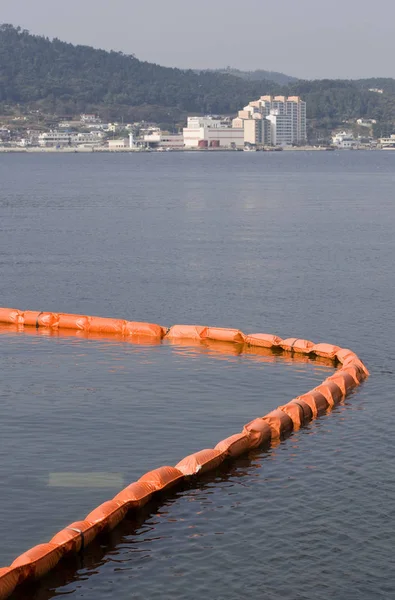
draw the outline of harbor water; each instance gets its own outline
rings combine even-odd
[[[339,152],[71,154],[1,154],[0,159],[0,306],[97,315],[164,324],[186,323],[239,328],[246,333],[263,332],[327,342],[353,349],[367,365],[372,376],[337,408],[268,451],[257,451],[152,506],[136,521],[132,514],[110,535],[36,585],[15,594],[18,599],[45,600],[64,594],[74,600],[172,598],[230,600],[244,598],[275,600],[350,600],[393,599],[395,591],[392,554],[395,478],[391,436],[394,426],[394,356],[395,152]],[[87,339],[32,330],[19,332],[0,328],[0,534],[0,566],[6,566],[29,547],[49,540],[58,529],[83,516],[148,470],[176,461],[241,429],[243,424],[319,384],[335,368],[324,361],[298,361],[289,356],[239,354],[223,347],[135,344],[108,339]]]

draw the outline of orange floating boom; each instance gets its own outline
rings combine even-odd
[[[209,340],[230,344],[238,344],[246,352],[251,347],[262,348],[322,357],[337,361],[342,365],[338,371],[315,388],[267,414],[246,424],[241,431],[222,440],[213,448],[201,450],[182,459],[175,467],[163,466],[147,473],[121,491],[112,499],[103,503],[89,513],[84,520],[73,522],[53,536],[50,542],[33,547],[15,559],[11,566],[0,569],[0,600],[7,598],[21,584],[40,579],[57,565],[66,554],[80,552],[98,535],[115,527],[125,516],[129,510],[137,510],[144,506],[155,494],[164,492],[183,481],[217,468],[225,459],[232,459],[264,444],[277,444],[278,440],[303,426],[306,422],[331,409],[342,401],[348,392],[360,384],[369,374],[368,369],[353,351],[330,344],[313,342],[297,338],[288,338],[284,340],[273,334],[257,333],[246,335],[238,329],[231,329],[192,325],[175,325],[168,329],[157,324],[91,316],[0,308],[0,323],[10,327],[10,331],[19,331],[26,327],[61,331],[62,329],[79,331],[107,336],[149,338],[157,340],[168,339],[174,342],[189,340],[193,343],[205,343]]]

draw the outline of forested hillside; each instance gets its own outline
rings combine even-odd
[[[360,117],[377,120],[377,124],[374,129],[377,135],[392,133],[395,119],[395,80],[388,79],[385,88],[378,83],[384,81],[378,79],[362,80],[328,80],[301,81],[294,82],[287,87],[287,92],[292,95],[300,95],[307,103],[307,113],[310,130],[318,129],[324,132],[343,125],[346,127],[345,122],[354,121]],[[369,88],[381,88],[385,90],[383,94],[369,91]]]
[[[47,38],[32,35],[27,32],[9,25],[1,25],[0,30],[0,103],[40,104],[43,108],[59,113],[74,113],[90,111],[100,107],[133,114],[132,107],[151,107],[152,117],[156,115],[156,107],[166,108],[175,114],[182,112],[213,113],[233,113],[252,98],[257,97],[267,89],[274,90],[274,83],[245,82],[235,76],[210,72],[197,73],[192,70],[183,71],[179,69],[162,67],[118,52],[108,52],[85,46],[74,46],[56,39],[51,41]]]
[[[113,51],[109,52],[85,46],[77,46],[54,39],[32,35],[27,31],[3,24],[0,28],[0,113],[16,106],[42,110],[50,114],[77,114],[83,112],[98,112],[104,118],[146,119],[162,123],[181,124],[188,113],[234,114],[251,100],[267,93],[299,95],[307,102],[307,111],[310,138],[325,136],[335,127],[341,126],[345,121],[363,117],[377,120],[376,133],[391,133],[395,119],[395,79],[288,81],[285,86],[273,81],[251,79],[234,70],[227,72],[182,70],[140,61],[136,57]],[[368,88],[382,88],[384,93],[371,92]]]
[[[250,71],[242,71],[231,67],[227,67],[223,69],[216,69],[215,72],[228,74],[237,76],[248,81],[272,81],[280,85],[286,85],[289,83],[297,80],[297,78],[279,72],[273,71],[269,71],[261,69]]]

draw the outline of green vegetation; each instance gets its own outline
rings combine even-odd
[[[103,119],[152,120],[172,128],[183,123],[188,113],[207,114],[234,114],[248,102],[264,94],[280,94],[299,95],[307,102],[309,133],[311,139],[325,138],[334,127],[347,127],[346,122],[360,118],[377,119],[376,134],[392,132],[395,119],[395,80],[390,79],[302,81],[265,71],[246,73],[235,70],[197,72],[164,67],[139,60],[135,56],[113,51],[109,52],[85,46],[77,46],[54,39],[32,35],[27,31],[4,24],[0,28],[0,114],[8,114],[14,110],[21,112],[38,110],[49,115],[74,115],[83,112],[98,112]],[[268,77],[280,76],[278,82],[262,79],[264,75]],[[372,92],[368,88],[379,88],[384,90],[383,94]]]
[[[227,74],[236,76],[240,78],[244,79],[248,81],[271,81],[280,85],[286,85],[292,82],[297,81],[297,78],[281,73],[273,71],[262,70],[262,69],[251,71],[242,71],[231,67],[227,67],[224,69],[218,69],[214,70],[214,72]]]
[[[197,73],[191,70],[185,71],[140,61],[136,58],[119,52],[108,52],[85,46],[74,46],[56,39],[51,41],[47,38],[31,35],[29,32],[3,24],[0,28],[0,103],[29,105],[58,114],[75,114],[97,110],[113,118],[123,116],[127,118],[150,118],[156,121],[172,121],[189,112],[204,113],[233,113],[268,87],[260,82],[247,83],[234,76],[208,72]],[[270,89],[274,89],[273,82]]]
[[[337,127],[349,128],[349,124],[359,118],[372,119],[376,120],[375,134],[379,135],[389,133],[395,121],[395,80],[390,79],[348,80],[326,80],[300,81],[294,82],[287,87],[287,92],[291,95],[300,95],[307,103],[307,113],[310,136],[327,136],[330,131]],[[369,88],[383,88],[384,94],[369,91]]]

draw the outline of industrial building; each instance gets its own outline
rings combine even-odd
[[[210,116],[201,117],[193,116],[188,118],[187,123],[187,127],[183,129],[184,146],[187,148],[222,147],[228,147],[243,148],[244,144],[244,134],[243,129],[231,127],[231,119],[223,119]]]

